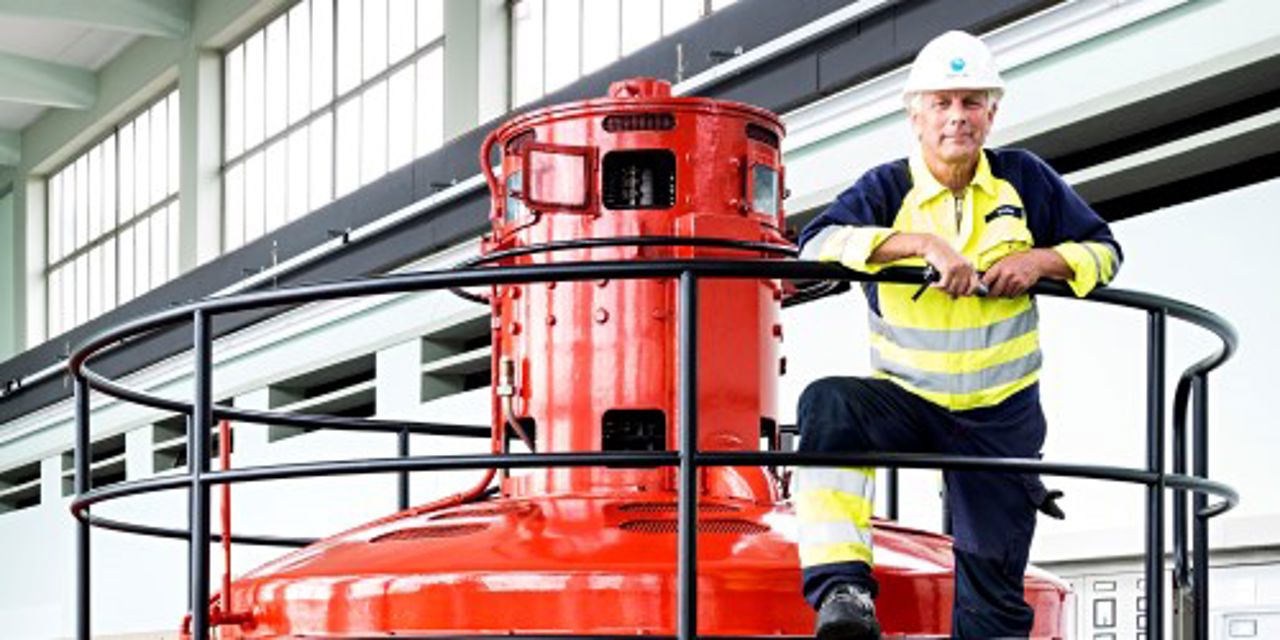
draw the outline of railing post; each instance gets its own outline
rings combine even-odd
[[[1203,493],[1198,491],[1194,497],[1193,505],[1195,512],[1193,535],[1194,554],[1193,567],[1194,607],[1196,638],[1209,638],[1209,568],[1208,519],[1200,514],[1207,506],[1208,497]],[[1196,377],[1193,383],[1193,426],[1194,476],[1208,479],[1208,381],[1206,372]]]
[[[1162,310],[1148,311],[1147,380],[1147,470],[1159,474],[1160,479],[1153,485],[1147,487],[1145,580],[1147,608],[1147,637],[1156,640],[1163,638],[1164,502],[1163,496],[1164,452],[1164,424],[1166,337],[1166,313]]]
[[[1172,637],[1176,640],[1183,640],[1195,637],[1192,625],[1195,608],[1193,587],[1189,579],[1187,490],[1177,489],[1172,493],[1173,503],[1173,582]],[[1181,380],[1175,398],[1175,412],[1172,435],[1173,463],[1173,473],[1185,476],[1187,469],[1187,440],[1185,406],[1185,395],[1190,387]]]
[[[697,467],[695,458],[697,450],[697,280],[691,272],[684,271],[679,278],[678,376],[679,430],[679,483],[678,506],[679,531],[678,546],[678,639],[693,640],[697,633]]]
[[[888,468],[886,476],[886,491],[887,511],[886,515],[889,520],[896,521],[899,519],[899,474],[897,468]]]
[[[81,496],[90,490],[90,475],[89,400],[90,390],[86,379],[81,375],[73,374],[75,411],[74,488],[77,496]],[[77,522],[76,545],[76,634],[77,640],[87,640],[91,639],[90,578],[90,539],[89,508],[84,509],[84,519]]]
[[[211,377],[212,360],[211,319],[204,310],[195,310],[193,319],[194,398],[187,434],[187,459],[190,479],[189,500],[189,591],[192,620],[191,635],[192,640],[206,640],[209,636],[210,511],[210,490],[202,477],[209,469],[208,442],[212,422]]]
[[[409,475],[408,471],[399,471],[398,475],[397,498],[398,508],[401,512],[409,508]],[[410,444],[408,427],[404,427],[397,433],[398,455],[401,459],[408,458],[410,451]]]

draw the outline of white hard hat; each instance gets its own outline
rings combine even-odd
[[[924,46],[914,60],[903,94],[904,102],[909,103],[913,95],[922,92],[964,89],[991,90],[998,99],[1003,93],[1004,85],[991,52],[981,40],[965,32],[952,30],[936,37]]]

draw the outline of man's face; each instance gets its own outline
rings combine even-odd
[[[984,90],[952,90],[922,93],[918,99],[918,107],[911,112],[910,117],[913,128],[926,156],[950,164],[971,162],[977,158],[993,123],[997,106],[990,101],[988,92]]]

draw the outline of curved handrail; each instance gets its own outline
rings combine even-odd
[[[646,278],[680,278],[681,307],[696,309],[696,281],[700,278],[790,279],[846,283],[854,281],[919,284],[925,281],[924,269],[895,267],[870,275],[828,263],[751,259],[719,260],[715,259],[589,262],[457,269],[370,277],[210,298],[145,316],[96,334],[70,356],[68,367],[77,389],[77,492],[70,509],[82,525],[79,540],[82,557],[87,557],[87,527],[96,526],[131,533],[173,538],[209,539],[207,514],[185,531],[119,521],[88,514],[89,505],[126,496],[185,487],[203,492],[211,485],[341,474],[400,472],[405,487],[409,471],[556,466],[597,466],[608,462],[681,467],[683,478],[699,466],[790,465],[855,465],[1029,472],[1143,484],[1149,488],[1148,527],[1163,528],[1155,496],[1167,488],[1175,491],[1175,521],[1186,491],[1197,494],[1197,572],[1208,520],[1238,505],[1239,497],[1233,488],[1200,475],[1168,473],[1150,461],[1148,469],[1055,463],[1032,459],[1002,459],[916,454],[825,454],[729,452],[699,452],[687,433],[678,452],[634,453],[578,453],[465,456],[408,457],[406,444],[409,432],[487,438],[492,432],[483,427],[257,411],[210,404],[207,384],[196,402],[188,403],[136,390],[95,372],[87,366],[92,359],[149,332],[194,320],[197,338],[193,345],[203,371],[209,371],[208,321],[215,315],[244,310],[293,305],[358,296],[535,282]],[[88,392],[91,388],[129,402],[175,412],[259,423],[400,433],[402,457],[262,466],[215,472],[191,468],[183,475],[137,480],[89,490],[82,446],[87,446]],[[1195,305],[1153,294],[1104,288],[1087,295],[1086,300],[1146,310],[1158,328],[1159,369],[1163,369],[1163,317],[1171,316],[1205,328],[1223,340],[1220,349],[1190,366],[1181,376],[1174,401],[1174,429],[1185,432],[1186,410],[1193,384],[1204,385],[1207,374],[1227,360],[1239,346],[1234,328],[1220,317]],[[692,524],[685,480],[681,483],[681,584],[692,580]],[[288,545],[307,541],[265,536],[231,536],[234,542]],[[682,319],[681,361],[697,358],[691,346],[695,330]],[[681,636],[691,635],[692,595],[681,595]],[[1042,282],[1030,289],[1034,294],[1074,297],[1063,284]],[[78,562],[82,577],[78,602],[87,602],[87,564]],[[805,294],[800,302],[813,301],[840,287],[826,287]],[[681,386],[682,397],[692,394],[693,364]],[[1202,415],[1197,413],[1197,438],[1205,438]],[[1223,498],[1218,504],[1206,505],[1207,494]],[[748,249],[775,252],[778,247],[762,245]],[[1159,439],[1151,439],[1148,448],[1162,449]],[[1174,535],[1185,534],[1180,520]],[[189,435],[188,447],[201,448]],[[578,248],[569,243],[549,249]],[[1185,555],[1185,548],[1175,544],[1175,551]],[[654,243],[670,242],[670,238],[655,238]]]

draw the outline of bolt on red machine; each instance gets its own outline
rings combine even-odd
[[[677,470],[668,467],[626,468],[599,466],[544,469],[502,478],[498,494],[486,491],[495,473],[469,492],[406,511],[333,537],[256,569],[231,584],[221,637],[545,634],[673,634],[677,615]],[[492,231],[483,244],[485,259],[506,264],[547,264],[573,261],[780,257],[791,248],[783,236],[781,122],[770,112],[741,104],[700,98],[675,98],[662,80],[637,79],[614,83],[607,98],[554,106],[514,118],[490,134],[481,156],[492,197]],[[677,449],[677,290],[669,278],[504,285],[491,290],[493,345],[492,444],[503,451],[510,432],[536,452],[668,451]],[[698,471],[698,633],[712,635],[809,635],[814,616],[801,597],[794,519],[783,479],[767,468],[714,466]],[[703,451],[758,451],[763,437],[777,444],[776,385],[782,370],[781,284],[774,280],[703,280],[699,287],[698,444]],[[947,537],[876,522],[880,620],[889,635],[944,636],[950,631],[952,555]],[[1037,613],[1035,637],[1062,637],[1066,587],[1033,568],[1025,590]]]

